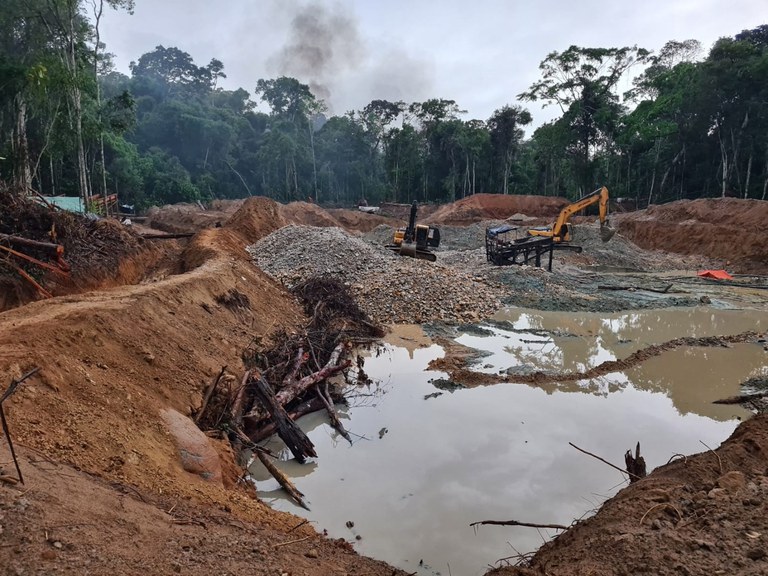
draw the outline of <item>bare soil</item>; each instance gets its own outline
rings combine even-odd
[[[651,206],[646,210],[618,215],[613,219],[621,234],[643,249],[664,251],[687,255],[703,255],[721,260],[730,272],[749,274],[768,274],[768,241],[765,234],[765,226],[768,221],[768,202],[757,200],[744,200],[732,198],[685,200],[657,206]]]
[[[192,241],[158,246],[145,242],[103,278],[97,290],[38,301],[0,313],[0,385],[36,366],[42,369],[3,404],[27,483],[14,484],[15,472],[3,437],[0,450],[0,564],[9,574],[64,572],[121,575],[142,571],[155,574],[369,574],[380,576],[402,573],[383,563],[356,556],[350,543],[326,539],[295,517],[268,509],[240,479],[242,470],[225,441],[208,437],[208,446],[218,454],[218,473],[190,467],[183,457],[188,443],[202,439],[168,423],[168,410],[189,418],[200,408],[204,389],[225,365],[225,380],[236,381],[243,374],[241,352],[256,340],[266,347],[275,331],[304,325],[306,316],[283,286],[254,266],[245,248],[287,224],[342,226],[358,234],[397,220],[352,210],[327,211],[306,203],[283,206],[265,198],[219,204],[206,211],[195,206],[158,208],[147,223],[168,232],[197,232]],[[768,420],[761,415],[741,425],[720,450],[677,460],[617,494],[595,515],[544,546],[525,568],[505,567],[501,574],[768,574],[766,500],[768,493]],[[768,204],[730,199],[671,204],[620,216],[619,232],[650,248],[733,263],[735,270],[754,274],[765,269],[766,244],[758,239]],[[479,195],[433,211],[430,223],[456,225],[523,215],[554,218],[564,199]],[[218,303],[231,288],[247,296],[248,306],[232,310]],[[556,298],[562,286],[541,298]],[[540,270],[527,276],[539,283]]]

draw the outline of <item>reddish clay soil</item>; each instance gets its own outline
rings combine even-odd
[[[555,218],[563,208],[570,203],[565,198],[536,196],[491,194],[476,194],[447,205],[441,206],[433,213],[424,219],[424,223],[462,226],[484,220],[503,220],[517,214],[521,214],[532,217]]]
[[[768,274],[768,240],[765,233],[765,227],[768,220],[768,202],[759,200],[746,200],[732,198],[685,200],[657,206],[651,206],[646,210],[618,215],[612,221],[621,234],[642,248],[650,250],[658,250],[687,255],[696,254],[726,261],[729,272],[751,274]]]

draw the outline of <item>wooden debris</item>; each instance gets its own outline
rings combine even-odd
[[[556,524],[543,524],[520,522],[514,520],[502,521],[487,520],[471,523],[470,526],[474,527],[478,525],[488,525],[511,526],[531,527],[532,528],[549,529],[568,530],[567,526]]]
[[[18,475],[18,481],[24,484],[23,476],[20,468],[11,437],[4,411],[2,405],[5,400],[15,393],[17,389],[21,384],[40,370],[40,368],[36,367],[17,379],[13,379],[0,399],[0,420],[3,432],[7,439],[14,464]]]
[[[736,404],[742,404],[768,397],[768,391],[759,392],[759,393],[739,395],[713,401],[713,404],[731,405]]]
[[[630,449],[625,454],[625,460],[626,470],[630,477],[630,483],[633,483],[647,475],[645,459],[640,454],[640,443],[638,441],[634,457]]]
[[[352,445],[353,443],[350,436],[339,419],[334,408],[328,389],[328,383],[326,380],[324,392],[321,388],[319,384],[316,387],[316,391],[317,395],[324,404],[329,415],[330,421],[332,426]]]
[[[291,383],[283,387],[276,395],[277,401],[283,406],[298,396],[302,394],[312,386],[325,379],[338,373],[347,368],[352,364],[348,359],[345,363],[338,364],[342,352],[346,350],[346,346],[343,342],[335,348],[330,358],[326,364],[322,369],[299,380]]]
[[[286,492],[304,509],[309,510],[303,499],[303,495],[287,477],[279,469],[270,459],[268,455],[256,446],[255,453],[260,461]]]
[[[272,390],[268,382],[256,371],[251,371],[247,380],[247,384],[255,393],[259,401],[268,411],[277,428],[277,433],[298,461],[303,462],[308,457],[317,457],[314,445],[306,435],[290,417]]]
[[[569,441],[569,445],[581,452],[590,456],[623,473],[629,474],[630,478],[634,477],[638,479],[640,478],[635,477],[633,473],[627,470],[624,470],[617,466],[600,457],[581,448],[570,442]]]
[[[215,389],[225,372],[227,368],[225,364],[221,369],[214,381],[207,387],[204,397],[202,405],[195,418],[195,423],[199,424],[200,420],[205,412]]]

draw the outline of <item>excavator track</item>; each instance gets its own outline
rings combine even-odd
[[[399,245],[388,245],[385,247],[400,255],[433,262],[437,260],[436,254],[430,251],[417,248],[414,244],[403,244]]]

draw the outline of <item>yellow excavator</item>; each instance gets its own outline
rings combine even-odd
[[[434,227],[420,224],[416,224],[416,218],[418,207],[418,203],[414,200],[412,204],[407,227],[399,228],[395,231],[392,243],[384,246],[400,255],[426,260],[433,262],[437,259],[436,254],[429,249],[432,247],[438,247],[440,243],[440,233],[439,229]]]
[[[583,209],[599,202],[600,235],[603,242],[609,241],[615,233],[614,229],[610,227],[608,220],[608,209],[609,193],[605,186],[569,205],[562,209],[556,221],[551,227],[533,228],[527,231],[528,236],[551,237],[555,243],[567,243],[572,240],[570,220],[571,216]]]

